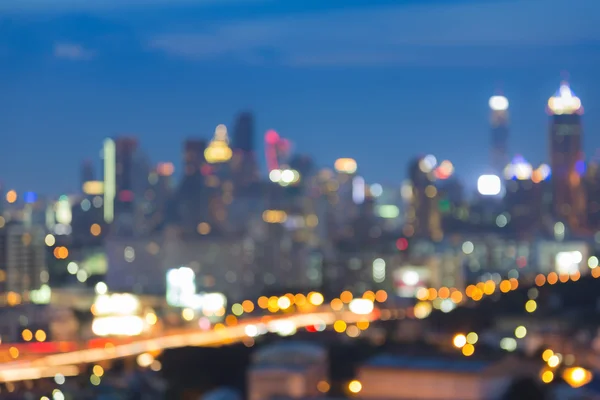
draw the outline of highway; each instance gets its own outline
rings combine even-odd
[[[379,312],[376,310],[367,315],[359,315],[349,311],[342,311],[338,312],[328,311],[297,314],[272,315],[268,322],[263,324],[259,319],[242,320],[235,326],[227,326],[220,325],[218,329],[203,331],[196,327],[181,331],[177,333],[169,332],[153,338],[134,339],[128,343],[111,345],[103,348],[91,348],[69,351],[53,354],[28,354],[26,359],[8,362],[0,364],[0,382],[12,382],[53,377],[57,374],[68,376],[78,375],[80,365],[133,356],[148,352],[158,352],[168,349],[190,346],[217,346],[240,342],[245,338],[257,336],[269,332],[278,332],[282,334],[293,334],[296,328],[303,328],[315,325],[331,325],[338,320],[342,320],[348,323],[354,323],[365,320],[372,321],[378,318]]]

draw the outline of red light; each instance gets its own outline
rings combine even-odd
[[[444,180],[449,178],[451,176],[445,171],[438,167],[438,168],[435,169],[434,174],[437,179]]]
[[[277,132],[273,130],[269,130],[265,135],[265,140],[267,144],[274,145],[278,142],[280,138]]]
[[[128,190],[121,190],[123,191],[119,192],[119,200],[123,202],[129,202],[133,201],[134,195],[132,191]]]
[[[23,350],[26,352],[41,354],[53,353],[57,353],[77,350],[77,344],[73,342],[46,342],[44,343],[30,343],[24,346]]]
[[[378,320],[381,316],[381,312],[378,308],[374,308],[372,312],[371,311],[371,316],[374,320]]]
[[[200,171],[203,176],[208,176],[212,174],[213,170],[213,169],[210,165],[206,164],[205,164],[201,167]]]
[[[315,326],[311,325],[310,325],[306,327],[306,330],[309,332],[317,332],[317,330]]]
[[[523,267],[527,266],[527,260],[524,256],[520,256],[517,260],[517,266],[520,268],[525,268]]]
[[[399,238],[396,243],[396,248],[397,246],[398,250],[403,251],[407,249],[408,247],[408,242],[406,238]]]

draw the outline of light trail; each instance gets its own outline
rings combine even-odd
[[[143,339],[127,344],[121,344],[101,349],[89,349],[72,351],[60,354],[46,355],[27,361],[15,361],[0,365],[0,382],[11,382],[37,379],[54,376],[59,373],[68,376],[78,375],[79,371],[75,365],[93,363],[138,355],[143,353],[190,346],[213,346],[224,345],[238,342],[247,337],[246,327],[256,323],[243,322],[235,326],[208,331],[197,331],[175,334],[149,339]],[[354,323],[366,320],[372,321],[377,319],[377,313],[372,313],[368,315],[358,315],[348,311],[335,313],[331,312],[326,312],[276,317],[271,318],[271,322],[290,322],[297,328],[303,328],[317,324],[331,325],[337,320],[341,319],[348,323]]]

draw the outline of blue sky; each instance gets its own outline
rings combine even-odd
[[[585,151],[591,157],[600,146],[600,29],[595,17],[600,14],[600,2],[592,0],[555,0],[403,1],[373,0],[318,1],[308,0],[52,0],[4,0],[0,2],[0,139],[0,179],[6,188],[56,193],[77,189],[80,160],[88,157],[97,160],[103,137],[124,134],[136,134],[153,161],[171,161],[180,166],[182,140],[191,136],[210,137],[217,123],[231,124],[235,112],[249,108],[256,114],[259,155],[262,161],[261,137],[271,127],[290,139],[297,151],[312,154],[320,166],[331,166],[337,157],[356,157],[360,170],[369,182],[399,183],[404,178],[407,163],[415,154],[430,153],[453,162],[459,175],[471,183],[486,169],[489,143],[487,100],[499,85],[511,102],[511,153],[520,153],[535,164],[547,160],[547,118],[544,104],[559,85],[562,71],[569,70],[571,86],[585,104]]]

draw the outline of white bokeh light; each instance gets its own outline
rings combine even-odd
[[[508,109],[509,105],[508,99],[506,97],[496,95],[498,96],[492,96],[489,100],[489,106],[492,110],[497,111],[503,111]]]

